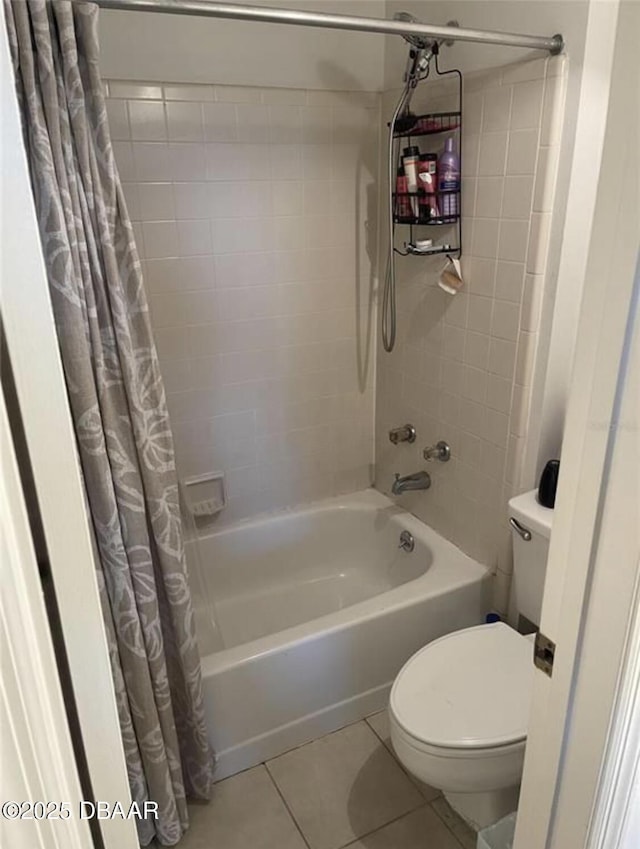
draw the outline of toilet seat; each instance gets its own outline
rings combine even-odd
[[[407,744],[418,750],[435,755],[445,749],[448,756],[471,756],[475,749],[479,758],[490,749],[506,747],[523,748],[527,733],[533,678],[532,643],[502,622],[453,632],[427,645],[409,659],[396,678],[390,695],[390,711]]]

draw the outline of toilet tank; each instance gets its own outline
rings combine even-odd
[[[554,511],[539,504],[536,489],[509,500],[509,515],[513,545],[514,563],[513,591],[515,608],[519,614],[524,616],[539,627],[551,530]],[[521,528],[522,532],[518,533],[515,523]],[[528,531],[531,539],[525,539]]]

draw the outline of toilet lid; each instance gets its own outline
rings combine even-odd
[[[533,678],[533,644],[502,622],[453,632],[425,646],[407,662],[395,680],[390,697],[390,706],[396,720],[409,736],[436,747],[455,748],[479,748],[500,746],[526,739]]]

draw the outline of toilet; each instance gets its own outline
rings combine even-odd
[[[409,659],[396,678],[391,691],[389,709],[392,745],[400,761],[410,773],[422,781],[442,791],[451,806],[477,831],[516,809],[523,766],[533,682],[533,633],[525,636],[504,623],[496,622],[450,633],[426,645]],[[509,501],[509,517],[513,532],[514,568],[513,602],[517,614],[535,625],[539,624],[553,511],[540,506],[534,490]]]

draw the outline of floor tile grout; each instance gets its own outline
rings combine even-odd
[[[308,849],[312,849],[301,828],[295,816],[289,806],[286,799],[280,789],[269,769],[267,760],[263,764],[271,782],[282,801],[285,808],[301,837],[305,845]]]
[[[437,808],[432,804],[434,803],[430,802],[428,804],[436,815],[444,825],[462,849],[466,849],[465,848],[461,841],[449,825],[447,821],[440,814]]]
[[[388,744],[380,735],[369,721],[369,718],[377,715],[381,711],[364,718],[365,722],[378,738],[383,745],[392,756],[396,762],[414,785],[422,794],[421,784],[405,767],[398,758],[390,742]],[[432,799],[427,799],[423,797],[428,804],[441,796],[441,792],[438,792],[438,795]]]
[[[383,832],[388,828],[395,826],[395,831],[409,828],[413,834],[414,824],[396,825],[411,816],[416,815],[420,823],[423,816],[434,816],[445,830],[442,834],[443,841],[445,832],[449,836],[444,842],[459,849],[470,849],[472,843],[465,830],[460,828],[455,814],[451,816],[442,795],[431,798],[429,793],[423,792],[422,784],[409,773],[398,759],[392,746],[385,724],[380,717],[384,709],[333,731],[321,736],[330,737],[348,728],[363,723],[368,732],[373,734],[378,746],[390,756],[414,788],[413,806],[388,821],[377,825],[364,833],[353,836],[353,828],[338,830],[333,834],[333,839],[339,841],[347,838],[348,842],[335,845],[332,849],[353,849],[361,842],[365,842],[373,836]],[[306,849],[315,849],[312,841],[321,835],[307,837],[302,827],[288,801],[284,791],[280,787],[270,767],[271,763],[276,761],[283,755],[279,755],[241,772],[247,772],[260,767],[264,767],[269,783],[275,791],[283,806],[290,823],[294,826],[291,837],[297,832],[301,841],[300,845]],[[322,738],[320,737],[292,748],[286,754],[313,744]],[[374,844],[379,839],[386,843],[386,839],[384,835],[374,839]],[[377,716],[378,731],[373,722]],[[426,809],[429,813],[421,814]],[[374,824],[370,819],[370,825]],[[389,810],[387,815],[393,811]],[[362,822],[361,827],[366,823]]]
[[[397,822],[423,808],[427,807],[430,803],[423,799],[421,804],[380,826],[357,837],[348,843],[336,848],[339,849],[347,849],[360,841],[365,839]]]
[[[345,849],[400,820],[430,805],[430,801],[423,796],[411,776],[397,759],[395,753],[384,741],[368,721],[368,717],[363,717],[336,730],[299,746],[293,747],[290,751],[295,751],[316,742],[324,737],[329,737],[347,728],[363,723],[374,736],[378,742],[391,756],[396,764],[411,782],[414,787],[418,792],[420,802],[408,810],[371,830],[359,835],[348,842],[333,849]],[[264,761],[262,764],[265,768],[283,803],[307,847],[312,848],[287,801],[285,796],[279,787],[269,768],[269,761]],[[382,711],[377,711],[369,716],[374,716]],[[278,755],[270,760],[275,760],[282,756]]]

